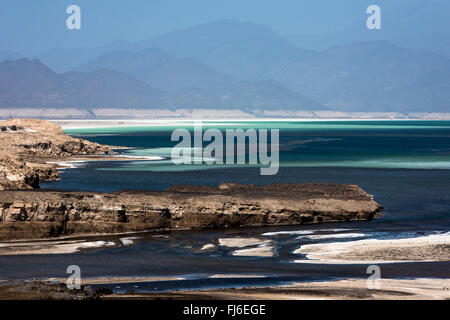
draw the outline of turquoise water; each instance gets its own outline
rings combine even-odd
[[[362,121],[239,121],[202,121],[203,128],[218,128],[222,127],[229,128],[244,128],[277,129],[293,131],[303,131],[316,130],[320,131],[339,130],[381,130],[385,129],[392,130],[419,129],[423,130],[430,129],[448,129],[450,125],[450,121],[434,121],[404,120]],[[105,126],[94,128],[87,128],[73,129],[65,130],[69,134],[115,134],[135,132],[156,132],[171,131],[177,128],[193,128],[195,122],[191,121],[182,121],[163,124],[144,126]]]
[[[280,167],[338,167],[371,168],[414,169],[450,169],[450,121],[362,121],[272,122],[263,121],[255,122],[233,121],[217,122],[207,122],[203,123],[203,129],[218,128],[222,130],[241,128],[280,129]],[[117,167],[100,168],[97,170],[125,170],[158,172],[241,167],[236,165],[173,165],[170,154],[172,148],[177,142],[170,142],[170,135],[173,130],[180,127],[193,130],[193,122],[184,122],[173,125],[129,127],[110,127],[66,130],[68,134],[79,136],[103,143],[113,145],[129,146],[135,149],[124,152],[125,155],[155,157],[147,161],[132,161]]]

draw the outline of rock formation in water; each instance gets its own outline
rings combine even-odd
[[[25,119],[14,119],[0,122],[0,190],[23,189],[35,189],[39,187],[39,181],[53,181],[59,179],[56,165],[47,163],[63,160],[68,157],[76,155],[88,155],[109,154],[113,153],[110,147],[71,137],[65,134],[60,126],[50,122],[41,120]]]
[[[266,186],[231,184],[223,184],[218,187],[184,186],[173,187],[163,192],[149,191],[124,191],[111,194],[84,192],[47,191],[43,190],[29,191],[0,191],[0,240],[38,238],[77,234],[100,233],[110,233],[167,229],[171,230],[197,228],[266,226],[307,224],[338,221],[370,220],[382,211],[382,207],[357,185],[313,184],[274,184]]]

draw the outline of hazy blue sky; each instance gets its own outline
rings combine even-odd
[[[220,19],[235,19],[266,24],[283,35],[325,33],[348,28],[359,23],[363,29],[366,16],[365,10],[369,4],[379,4],[387,11],[385,16],[398,16],[402,11],[407,15],[414,15],[413,11],[420,7],[422,3],[433,7],[435,11],[448,13],[448,0],[127,0],[0,0],[1,7],[0,16],[0,48],[15,50],[29,55],[53,48],[88,47],[99,46],[116,39],[139,40],[176,29]],[[67,18],[66,7],[72,4],[78,4],[82,10],[82,31],[66,30],[65,22]],[[428,27],[431,17],[428,21],[420,21],[424,26],[412,26],[421,30]]]

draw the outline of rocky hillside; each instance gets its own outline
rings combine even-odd
[[[113,153],[110,147],[71,137],[65,134],[61,128],[57,125],[48,121],[28,119],[13,119],[4,122],[0,122],[0,190],[21,189],[34,189],[39,187],[39,181],[51,181],[59,178],[59,175],[54,164],[49,164],[46,162],[51,162],[60,161],[68,157],[76,155],[89,155],[108,154]]]

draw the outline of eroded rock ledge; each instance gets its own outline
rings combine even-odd
[[[174,230],[196,228],[266,226],[307,224],[338,221],[370,220],[381,212],[382,207],[357,185],[313,184],[274,184],[266,186],[243,185],[231,183],[213,187],[180,186],[171,188],[163,192],[149,191],[124,191],[111,194],[84,192],[44,191],[46,190],[24,191],[0,191],[0,240],[19,239],[31,239],[79,234],[98,233],[110,233],[167,229]]]
[[[39,181],[53,181],[59,179],[59,174],[57,170],[57,165],[48,163],[48,162],[61,161],[74,156],[87,156],[111,154],[114,153],[111,147],[72,137],[65,134],[59,125],[44,120],[26,119],[11,119],[11,120],[0,122],[0,190],[23,189],[34,189],[39,188]]]

